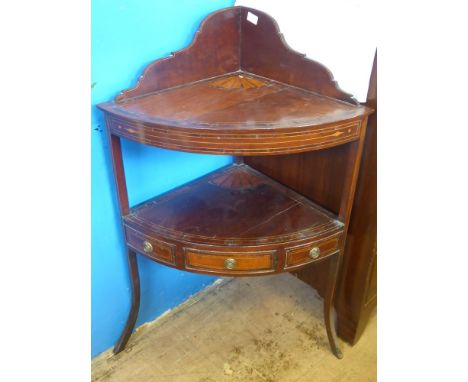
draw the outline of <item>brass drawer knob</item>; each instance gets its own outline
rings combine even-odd
[[[153,252],[153,247],[151,243],[147,241],[144,241],[143,244],[143,250],[145,253],[149,253]]]
[[[224,265],[227,269],[231,269],[231,270],[235,268],[236,264],[237,263],[235,259],[231,258],[227,258],[229,259],[225,259],[224,264]]]
[[[319,247],[316,247],[312,248],[309,252],[309,256],[313,259],[317,259],[320,255],[320,249]]]

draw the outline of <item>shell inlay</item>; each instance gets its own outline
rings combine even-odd
[[[260,80],[251,77],[247,77],[242,75],[234,75],[232,76],[226,77],[212,82],[208,85],[211,87],[227,89],[240,89],[240,88],[244,89],[257,88],[262,87],[267,85],[266,83]]]

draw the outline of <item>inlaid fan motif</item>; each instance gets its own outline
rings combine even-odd
[[[243,166],[233,166],[230,170],[223,173],[211,180],[210,183],[217,185],[224,188],[239,189],[244,188],[244,189],[248,188],[253,187],[261,183],[258,177],[253,176],[252,174],[245,170]]]
[[[268,85],[264,82],[251,77],[247,77],[242,75],[234,75],[232,76],[226,77],[212,82],[209,86],[218,88],[229,89],[238,89],[242,88],[244,89],[257,88],[262,87]]]

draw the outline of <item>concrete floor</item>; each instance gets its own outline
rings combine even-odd
[[[169,382],[220,382],[224,381],[299,382],[376,381],[376,316],[372,317],[360,341],[353,348],[338,340],[344,355],[342,360],[336,359],[330,352],[323,322],[322,301],[313,289],[289,274],[249,278],[224,279],[221,283],[208,288],[157,320],[141,327],[132,335],[126,350],[115,356],[109,350],[92,360],[92,382],[135,382],[146,381]]]

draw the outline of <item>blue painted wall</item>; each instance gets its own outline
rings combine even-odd
[[[163,57],[188,45],[203,18],[215,10],[234,5],[234,0],[188,0],[168,1],[146,0],[92,0],[92,9],[92,174],[92,353],[93,357],[112,346],[117,340],[126,320],[130,304],[130,288],[126,255],[119,219],[118,209],[102,115],[94,106],[98,103],[110,100],[121,90],[132,86],[146,65],[155,59]],[[148,147],[123,140],[123,150],[131,206],[232,162],[232,157],[191,154]],[[207,285],[213,282],[215,278],[177,271],[149,261],[139,255],[139,261],[142,293],[141,306],[137,326],[152,320],[167,310],[179,304]]]

